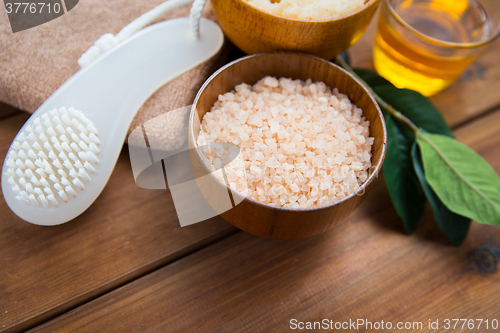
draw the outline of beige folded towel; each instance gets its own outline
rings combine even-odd
[[[104,33],[116,34],[127,24],[164,1],[160,0],[141,1],[133,0],[86,0],[80,2],[76,7],[59,18],[39,26],[13,34],[5,10],[0,7],[0,101],[29,112],[34,112],[55,90],[80,69],[76,60]],[[205,63],[166,84],[147,100],[138,113],[130,129],[132,129],[161,114],[191,104],[197,91],[210,74],[226,62],[229,54],[227,43],[220,53]],[[189,17],[190,5],[186,5],[163,16],[159,21],[180,17]],[[209,2],[201,15],[215,21]]]

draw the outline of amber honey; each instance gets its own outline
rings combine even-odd
[[[448,86],[457,79],[466,68],[473,62],[482,46],[479,42],[490,34],[490,26],[488,18],[483,8],[476,2],[472,0],[387,0],[383,5],[374,50],[374,64],[377,72],[398,87],[416,90],[427,96],[435,94]]]

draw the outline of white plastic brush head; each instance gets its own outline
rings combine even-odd
[[[99,160],[97,156],[100,154],[98,132],[93,123],[81,112],[72,108],[67,109],[63,107],[59,110],[55,109],[33,119],[32,125],[28,125],[24,130],[20,132],[11,146],[6,159],[7,170],[4,175],[16,195],[16,199],[37,207],[52,208],[69,201],[85,188],[87,182],[91,181]]]

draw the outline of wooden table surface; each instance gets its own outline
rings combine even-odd
[[[437,227],[429,206],[414,235],[405,236],[401,222],[392,206],[384,181],[380,178],[363,204],[351,217],[324,234],[303,240],[281,241],[262,239],[238,230],[219,217],[181,229],[169,191],[142,190],[135,185],[126,147],[106,188],[97,200],[82,216],[62,226],[40,227],[24,222],[11,212],[2,197],[0,201],[0,332],[71,332],[123,332],[138,331],[171,332],[291,332],[291,319],[301,322],[328,320],[341,323],[363,319],[371,322],[422,323],[422,330],[415,327],[407,332],[445,332],[445,319],[489,319],[490,328],[461,329],[462,322],[453,332],[500,332],[490,327],[494,320],[500,320],[500,275],[496,266],[500,253],[500,228],[474,223],[464,244],[458,248],[451,245]],[[453,129],[458,139],[478,152],[500,173],[500,41],[496,41],[478,60],[459,81],[433,99]],[[0,104],[0,161],[4,159],[9,145],[29,115]],[[350,51],[355,66],[371,68],[371,52],[375,25],[374,21],[366,34]],[[429,321],[439,320],[439,330],[429,329]],[[343,331],[362,332],[364,328],[355,329],[351,326]]]

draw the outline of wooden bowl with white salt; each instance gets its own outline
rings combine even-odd
[[[386,151],[387,136],[383,115],[372,95],[350,74],[335,64],[317,57],[296,53],[279,52],[247,56],[222,67],[207,80],[197,94],[191,110],[189,132],[190,158],[197,185],[210,206],[226,220],[240,229],[257,236],[276,239],[294,239],[312,236],[323,232],[350,215],[364,199],[381,169]],[[234,147],[239,146],[238,157],[228,164],[217,162],[219,154],[214,148],[206,149],[211,141],[224,142],[226,138]],[[259,102],[255,92],[274,91],[288,85],[295,93],[285,92],[293,102],[282,100],[286,107],[277,104],[283,97],[273,93]],[[215,120],[222,119],[221,112],[238,115],[219,126]],[[330,127],[338,122],[349,125],[340,131]],[[236,112],[230,108],[238,109],[234,101],[239,99],[244,107]],[[241,95],[254,96],[252,104],[245,101]],[[313,121],[317,117],[315,125],[297,125],[301,122]],[[358,177],[354,186],[349,175]],[[352,193],[341,192],[352,185]],[[276,112],[286,109],[287,115],[281,115]],[[369,146],[369,154],[360,150]],[[350,128],[348,117],[355,125]],[[287,79],[261,79],[268,77]],[[242,116],[241,125],[236,124]],[[305,106],[312,105],[310,111]],[[303,127],[302,135],[297,135]],[[361,170],[362,164],[367,170]]]
[[[230,41],[247,54],[254,54],[266,52],[285,51],[291,51],[311,54],[327,59],[332,59],[346,50],[356,42],[363,35],[375,13],[379,0],[365,0],[362,6],[337,17],[315,19],[311,16],[296,18],[285,17],[263,9],[250,3],[253,0],[210,0],[218,23]],[[274,0],[270,2],[280,2]]]

